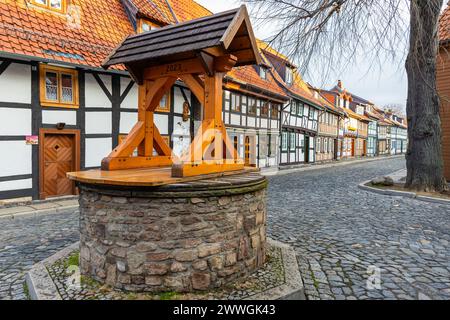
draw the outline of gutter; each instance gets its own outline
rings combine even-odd
[[[61,64],[72,67],[81,68],[87,70],[95,71],[105,73],[105,72],[129,76],[129,73],[127,71],[115,70],[110,70],[106,71],[103,67],[94,67],[87,65],[82,64],[78,64],[57,60],[32,56],[25,55],[12,53],[2,52],[0,50],[0,58],[16,60],[21,61],[35,61],[45,63]]]

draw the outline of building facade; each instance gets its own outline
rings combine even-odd
[[[181,5],[170,7],[170,3],[132,0],[96,1],[79,0],[76,8],[63,1],[51,6],[47,0],[43,6],[40,1],[30,0],[26,2],[8,0],[1,6],[0,19],[2,32],[0,44],[0,161],[0,199],[23,197],[39,199],[76,193],[74,184],[65,177],[67,172],[101,167],[101,160],[126,137],[137,120],[138,88],[127,72],[121,69],[103,70],[100,66],[105,57],[128,35],[212,14],[193,0],[180,0]],[[280,138],[280,109],[289,99],[275,82],[269,71],[250,66],[237,68],[228,74],[224,81],[224,98],[223,113],[224,121],[237,149],[248,165],[267,167],[278,165]],[[176,155],[181,155],[190,143],[202,117],[202,109],[195,97],[182,82],[177,82],[155,112],[155,122],[164,139],[169,143]],[[55,30],[49,30],[46,25],[51,20]],[[10,20],[10,15],[24,18]]]

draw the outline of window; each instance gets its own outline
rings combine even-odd
[[[40,101],[42,106],[64,107],[71,108],[78,108],[79,104],[78,99],[78,74],[76,70],[57,67],[46,65],[40,65]]]
[[[138,24],[137,32],[140,33],[147,32],[157,28],[159,27],[155,24],[145,19],[139,19]]]
[[[261,79],[266,80],[267,78],[267,69],[265,67],[261,66],[260,66],[259,70]]]
[[[257,100],[253,98],[249,98],[248,101],[248,114],[251,115],[256,115],[257,111]]]
[[[278,119],[279,113],[279,105],[277,104],[271,104],[271,118],[274,119]]]
[[[240,112],[241,112],[241,96],[237,94],[233,93],[231,95],[231,111]]]
[[[265,102],[261,101],[262,104],[261,109],[261,116],[268,116],[269,110],[268,111],[269,107],[269,102]]]
[[[297,113],[297,103],[294,101],[292,101],[291,104],[291,115],[296,115]]]
[[[170,112],[170,94],[168,93],[166,93],[162,99],[159,105],[155,110],[157,112]]]
[[[66,1],[64,0],[31,0],[32,3],[40,7],[43,7],[47,9],[63,13],[65,13],[66,7]]]
[[[283,132],[282,135],[282,151],[287,151],[288,149],[288,143],[287,138],[288,134],[287,132]]]
[[[286,67],[286,84],[291,85],[293,84],[293,71],[290,67]]]
[[[303,117],[304,113],[304,105],[302,103],[298,102],[297,105],[297,116],[302,117]]]
[[[326,137],[324,140],[323,148],[323,152],[326,153],[328,152],[328,140]]]
[[[317,138],[317,145],[316,152],[319,153],[321,152],[321,138]]]
[[[292,132],[290,134],[290,151],[295,151],[296,149],[296,134]]]

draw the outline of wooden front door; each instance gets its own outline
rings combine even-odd
[[[49,129],[41,132],[40,146],[41,152],[40,162],[41,164],[41,177],[40,181],[41,197],[43,199],[50,197],[69,195],[75,194],[75,187],[73,182],[66,177],[66,172],[79,171],[79,136],[78,132],[53,131]]]
[[[251,137],[247,136],[245,138],[245,166],[251,166],[250,160],[251,154],[251,149],[250,138]]]

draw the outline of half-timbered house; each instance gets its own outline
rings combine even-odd
[[[158,0],[22,0],[1,0],[0,5],[0,154],[0,199],[22,197],[44,198],[76,193],[73,183],[66,178],[66,172],[99,167],[102,159],[126,137],[137,118],[138,87],[121,66],[107,71],[101,68],[102,61],[130,34],[145,32],[163,26],[210,15],[210,11],[191,0],[166,1]],[[265,68],[254,67],[237,68],[225,78],[224,119],[238,149],[247,162],[260,167],[277,166],[279,125],[278,116],[280,107],[287,99],[268,72],[264,75]],[[155,113],[155,122],[162,136],[171,146],[176,154],[180,154],[189,145],[202,115],[199,103],[183,83],[178,81],[162,100]]]
[[[325,109],[321,114],[319,118],[319,130],[317,142],[317,162],[323,162],[341,159],[341,148],[344,132],[341,127],[341,122],[344,123],[346,116],[344,110],[331,103],[321,95],[320,90],[312,88],[316,93],[318,99],[323,102],[323,105]]]
[[[289,101],[283,105],[280,116],[281,138],[279,164],[281,166],[289,166],[312,163],[316,162],[317,139],[319,114],[324,110],[321,101],[314,96],[314,94],[303,80],[293,64],[284,56],[276,51],[265,43],[260,42],[260,47],[266,63],[271,66],[271,72],[278,85],[284,90],[285,94],[289,96]]]

